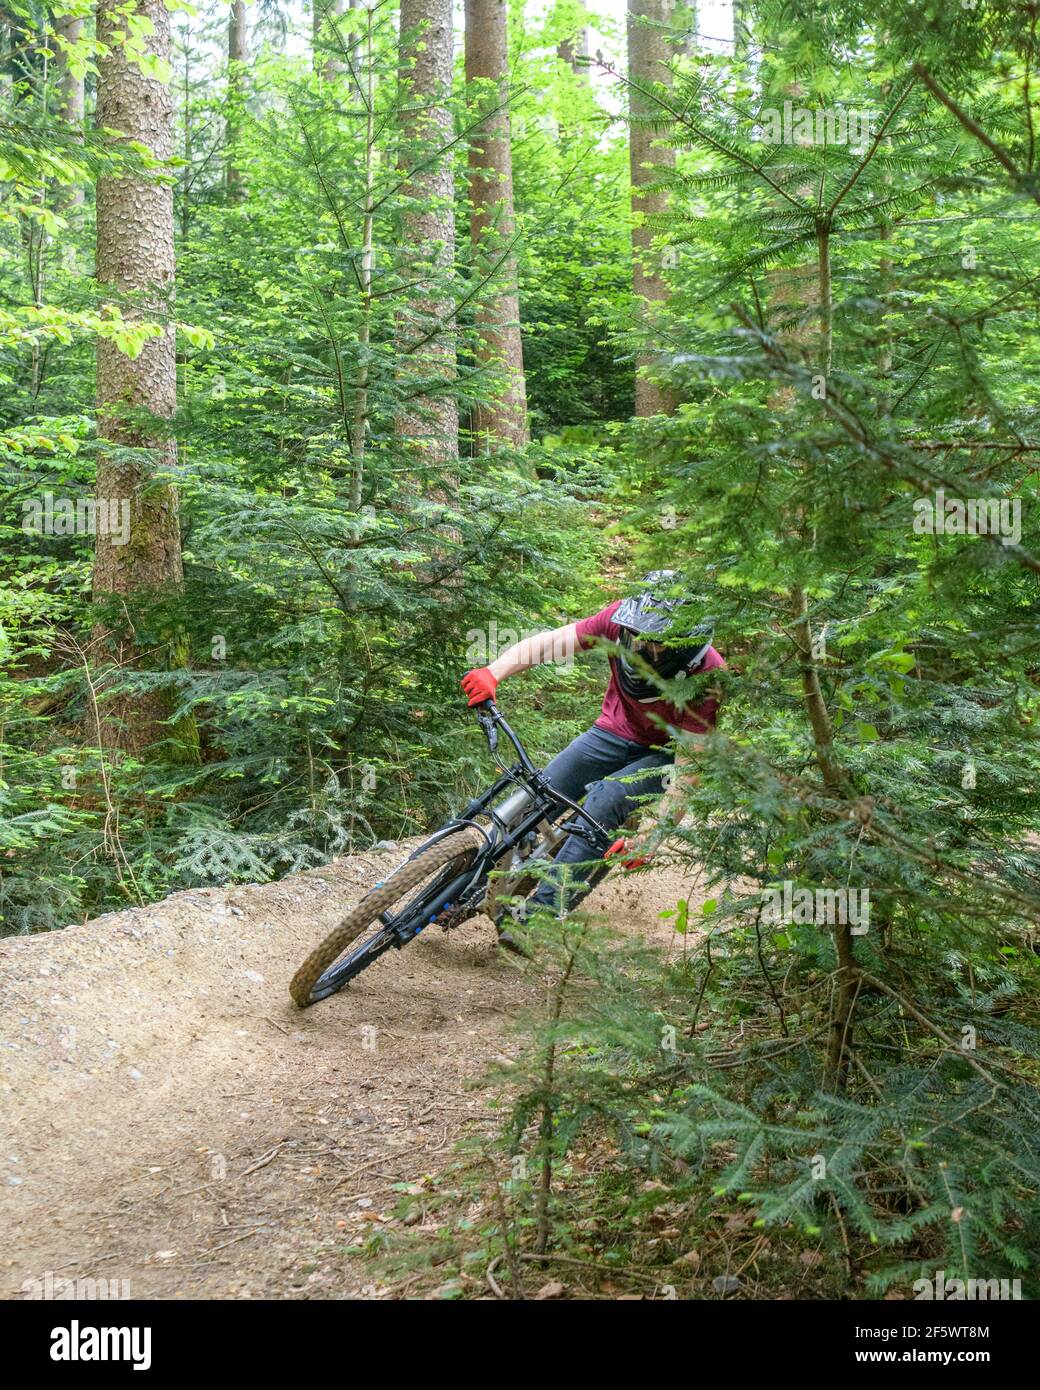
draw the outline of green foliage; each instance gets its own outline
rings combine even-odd
[[[0,526],[3,535],[0,706],[4,832],[0,910],[6,930],[38,930],[195,884],[262,880],[429,827],[486,777],[487,768],[459,749],[470,723],[457,689],[475,634],[559,624],[578,605],[597,606],[587,513],[611,466],[596,433],[532,449],[529,459],[466,459],[430,468],[394,436],[403,390],[395,334],[408,289],[396,256],[401,216],[410,206],[396,146],[400,99],[393,14],[378,11],[369,53],[361,13],[345,13],[325,42],[342,71],[329,81],[308,60],[264,47],[250,66],[248,100],[236,107],[235,149],[246,196],[229,200],[223,176],[226,105],[222,79],[225,11],[178,23],[172,75],[180,126],[175,174],[179,340],[178,484],[185,576],[183,592],[132,596],[133,630],[146,650],[177,649],[166,670],[118,669],[94,636],[98,619],[122,620],[121,606],[90,604],[91,536],[81,527],[32,523],[34,503],[89,508],[96,457],[91,336],[108,335],[131,357],[158,327],[114,305],[98,312],[89,278],[94,144],[88,139],[67,179],[86,193],[73,218],[62,192],[30,158],[26,204],[58,217],[29,243],[21,236],[26,217],[14,208],[3,228],[0,269],[11,310],[0,309],[0,367],[9,386],[0,418]],[[143,760],[99,750],[98,718],[117,701],[162,692],[170,698],[169,739]],[[459,378],[442,382],[436,361],[410,373],[408,391],[456,394],[463,412],[498,384],[468,375],[470,273],[464,255],[432,286],[463,304]],[[369,347],[359,346],[365,304],[358,285],[365,158],[364,96],[369,70],[376,99],[374,274]],[[553,754],[575,715],[575,682],[550,694],[532,682],[525,725],[542,757]],[[49,142],[58,130],[54,79],[32,62],[20,87],[21,105]],[[369,375],[361,507],[351,503],[355,386],[363,367]],[[604,156],[564,202],[538,202],[529,219],[568,218],[603,178]],[[589,409],[567,413],[560,376],[533,403],[537,415],[589,421]],[[573,302],[535,303],[546,332],[562,336]],[[179,732],[191,718],[199,734],[200,760],[184,761]],[[593,254],[594,236],[607,234],[605,216],[588,235],[590,277],[614,257]],[[546,173],[546,149],[519,177],[540,184]],[[460,225],[464,225],[464,141],[458,145]],[[589,375],[582,356],[574,355],[572,380]],[[619,265],[603,282],[610,293],[624,276]],[[33,305],[35,285],[50,295]]]
[[[223,9],[178,23],[171,82],[177,97],[178,153],[172,169],[59,115],[58,63],[94,84],[96,45],[89,23],[71,50],[38,8],[16,0],[1,36],[0,241],[0,920],[5,931],[34,932],[196,884],[270,879],[430,825],[486,778],[456,684],[504,632],[551,626],[598,606],[600,570],[682,566],[727,659],[723,726],[703,746],[669,855],[706,887],[675,904],[670,958],[601,935],[583,916],[533,927],[554,984],[509,1085],[505,1148],[532,1161],[507,1192],[516,1227],[543,1249],[553,1234],[552,1181],[581,1145],[602,1147],[609,1176],[588,1181],[618,1223],[597,1237],[605,1258],[640,1246],[649,1184],[706,1231],[719,1211],[784,1249],[820,1245],[857,1295],[904,1290],[917,1275],[1032,1278],[1039,1232],[1037,925],[1040,897],[1037,319],[1040,248],[1035,117],[1036,34],[1014,2],[742,6],[751,37],[734,55],[688,49],[689,14],[675,12],[673,87],[637,93],[637,118],[677,150],[668,211],[652,222],[672,296],[652,330],[632,328],[628,151],[611,103],[556,53],[582,20],[569,2],[528,23],[514,4],[512,120],[525,362],[536,443],[523,453],[457,458],[401,440],[402,407],[454,399],[462,417],[502,387],[492,371],[473,371],[474,309],[486,288],[460,234],[453,255],[422,265],[427,300],[453,301],[457,372],[431,352],[403,353],[400,324],[414,309],[402,229],[419,207],[408,185],[393,7],[347,11],[322,35],[322,63],[287,50],[277,8],[265,6],[256,59],[227,83]],[[178,243],[176,473],[184,562],[184,588],[92,601],[90,528],[37,523],[45,497],[88,517],[97,460],[93,344],[106,337],[132,358],[164,329],[123,302],[99,303],[91,274],[95,180],[129,173],[173,183]],[[591,677],[550,671],[514,690],[526,742],[544,760],[588,719]],[[115,752],[101,736],[107,712],[162,694],[169,737],[138,755]],[[774,895],[869,894],[869,929],[769,914]],[[627,424],[634,359],[645,354],[680,402],[673,415]],[[938,493],[995,509],[1002,535],[927,530]],[[455,101],[456,227],[467,227],[466,106]],[[121,667],[111,633],[124,620],[155,662]],[[154,76],[142,24],[131,21],[130,56]],[[730,1270],[708,1255],[689,1292]],[[695,680],[664,689],[677,702],[703,694]],[[850,115],[871,122],[866,138],[849,142]]]
[[[1036,43],[1000,6],[957,12],[953,35],[908,30],[903,6],[860,17],[815,4],[793,16],[766,4],[755,9],[750,63],[702,55],[658,101],[653,126],[680,151],[658,240],[679,252],[655,369],[683,400],[674,416],[636,424],[622,493],[626,528],[647,568],[681,563],[729,661],[721,729],[704,747],[673,852],[710,894],[701,914],[692,896],[672,914],[682,965],[633,961],[624,949],[579,952],[567,1012],[533,1027],[532,1047],[509,1084],[519,1088],[508,1143],[530,1155],[536,1117],[552,1114],[554,1158],[609,1131],[634,1170],[708,1202],[746,1205],[761,1229],[820,1241],[865,1296],[944,1269],[961,1277],[1031,1277],[1039,1240],[1037,922],[1040,911],[1038,700],[1036,317],[1040,217],[1031,173],[1017,176],[914,75],[914,63],[943,82],[1021,172],[1035,167],[1027,69]],[[766,143],[763,111],[784,104],[869,111],[874,132],[857,152],[846,143]],[[870,894],[866,934],[827,920],[772,920],[767,905],[787,889]],[[917,523],[941,489],[946,498],[1018,503],[1002,534],[933,534]],[[558,1060],[549,1085],[541,1062],[551,1046]],[[1005,47],[991,53],[983,36],[997,31]]]

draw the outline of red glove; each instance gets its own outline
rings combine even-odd
[[[462,689],[469,698],[468,705],[472,707],[490,699],[494,699],[498,681],[489,667],[471,669],[464,677],[461,682]]]
[[[628,871],[651,863],[653,856],[634,855],[620,860],[624,871]],[[604,859],[609,859],[615,854],[619,855],[624,854],[628,843],[625,838],[620,838],[613,843],[604,855]]]

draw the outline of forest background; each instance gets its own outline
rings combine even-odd
[[[508,1194],[546,1242],[552,1174],[587,1126],[617,1128],[621,1194],[651,1168],[689,1208],[727,1193],[769,1224],[829,1242],[846,1279],[876,1290],[939,1260],[967,1275],[1027,1271],[1037,1248],[1037,616],[1037,5],[1018,0],[719,5],[703,15],[668,0],[634,0],[627,15],[495,0],[415,0],[303,12],[275,5],[14,4],[0,10],[0,534],[0,911],[5,932],[39,932],[194,885],[268,879],[431,826],[489,773],[456,684],[521,632],[593,611],[653,566],[681,567],[731,664],[723,725],[706,750],[675,853],[719,885],[696,929],[676,903],[682,967],[597,948],[584,921],[545,948],[600,980],[596,1009],[565,1003],[533,1029],[512,1143],[536,1122],[539,1183]],[[603,657],[584,668],[547,668],[508,688],[510,714],[543,759],[592,719]],[[782,885],[870,891],[871,925],[763,920],[763,893]]]

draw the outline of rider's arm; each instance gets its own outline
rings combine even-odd
[[[569,664],[580,646],[575,622],[556,629],[544,631],[524,639],[510,647],[487,667],[497,681],[524,671],[541,664]]]
[[[575,651],[584,645],[578,635],[577,624],[572,623],[556,629],[543,631],[512,645],[487,667],[477,668],[466,673],[461,683],[472,707],[494,698],[497,685],[500,680],[538,665],[551,663],[567,665],[571,664]]]

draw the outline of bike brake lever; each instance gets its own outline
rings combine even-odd
[[[478,719],[486,735],[490,751],[496,753],[498,745],[498,731],[494,716],[497,713],[494,700],[486,700],[477,710]]]

